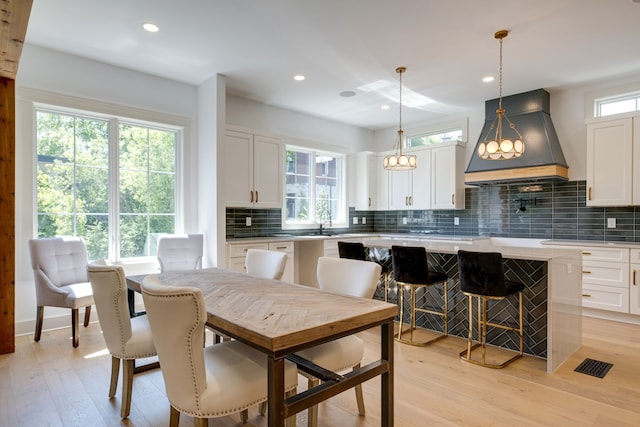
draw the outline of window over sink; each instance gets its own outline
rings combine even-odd
[[[286,150],[285,173],[285,192],[284,205],[282,211],[283,218],[282,222],[283,228],[292,229],[308,229],[319,228],[321,223],[324,227],[347,227],[347,213],[345,189],[345,155],[291,146],[287,146]]]

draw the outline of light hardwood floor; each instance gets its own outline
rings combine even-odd
[[[395,343],[395,426],[639,426],[640,419],[640,327],[590,318],[583,320],[583,347],[554,374],[546,374],[544,360],[526,357],[501,370],[484,368],[461,362],[457,355],[464,347],[465,341],[453,336],[424,348]],[[134,380],[131,416],[124,421],[119,418],[120,385],[115,399],[107,399],[110,364],[98,323],[92,323],[89,327],[81,329],[79,349],[71,348],[69,329],[45,332],[39,343],[34,343],[32,335],[17,337],[15,354],[0,356],[0,427],[74,426],[168,426],[169,409],[161,375],[158,370],[137,375]],[[366,417],[358,417],[354,393],[349,391],[322,404],[319,410],[320,427],[379,426],[379,378],[364,384]],[[613,367],[603,380],[573,371],[585,357],[612,363]],[[379,351],[378,332],[365,332],[363,336],[367,342],[365,358],[373,360]],[[242,426],[238,416],[210,420],[210,426]],[[267,425],[266,419],[254,409],[249,412],[247,427]],[[180,426],[193,426],[193,419],[182,415]],[[298,425],[306,426],[306,413],[298,414]],[[304,388],[305,380],[300,376],[300,389]]]

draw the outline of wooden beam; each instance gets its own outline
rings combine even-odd
[[[0,77],[0,354],[11,353],[15,351],[15,83],[12,79]]]
[[[15,352],[15,125],[15,81],[32,5],[32,0],[0,0],[0,354]]]
[[[32,0],[0,0],[0,77],[9,78],[15,80],[26,34],[28,22],[32,6]]]

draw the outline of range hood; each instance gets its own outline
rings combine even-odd
[[[525,151],[521,157],[505,160],[483,160],[477,154],[477,144],[465,173],[465,183],[472,185],[509,182],[525,182],[545,180],[568,180],[568,168],[554,127],[550,115],[550,94],[544,89],[536,90],[502,98],[503,106],[508,116],[522,135],[525,143]],[[485,137],[496,115],[500,99],[496,98],[485,102],[485,123],[479,138],[478,145]]]

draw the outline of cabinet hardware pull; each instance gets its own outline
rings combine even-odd
[[[248,251],[248,248],[244,248],[243,251],[246,252]]]
[[[592,186],[588,187],[588,200],[591,200],[591,195],[592,187],[590,187]]]
[[[636,275],[637,271],[635,268],[633,271],[633,285],[636,286]]]
[[[255,191],[256,197],[255,202],[258,203],[259,199],[259,194],[257,190]]]
[[[591,271],[584,271],[583,269],[582,274],[591,274]]]
[[[368,206],[371,207],[372,202],[371,201],[371,197],[369,197],[368,200]]]
[[[405,196],[405,206],[408,206],[408,196]]]
[[[250,190],[250,203],[253,203],[254,198],[253,191],[254,190]]]
[[[451,199],[451,204],[454,205],[455,205],[455,194],[452,194]]]
[[[585,255],[591,255],[591,252],[583,251],[582,254]]]
[[[276,249],[281,249],[279,250],[283,249],[287,249],[287,246],[277,246]]]
[[[589,294],[582,294],[582,297],[591,297],[591,295]]]
[[[410,206],[414,205],[413,204],[413,197],[411,196],[409,196]]]

